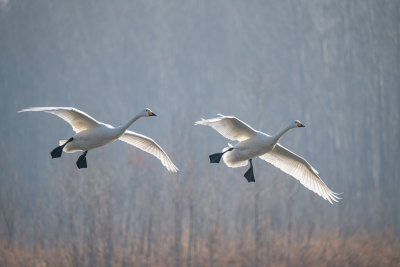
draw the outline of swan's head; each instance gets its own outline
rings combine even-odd
[[[295,126],[293,127],[305,127],[300,121],[296,120],[295,119],[294,123]]]
[[[142,115],[146,117],[151,116],[158,116],[149,109],[147,108],[142,111]]]

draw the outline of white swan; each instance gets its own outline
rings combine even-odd
[[[221,117],[198,121],[194,125],[208,125],[214,129],[226,138],[238,141],[235,146],[230,145],[222,150],[224,152],[210,155],[210,163],[219,163],[221,156],[228,167],[237,167],[244,166],[250,163],[250,168],[244,175],[248,182],[255,182],[252,163],[252,158],[259,157],[300,181],[304,186],[317,194],[332,204],[332,201],[338,202],[339,199],[338,194],[330,190],[318,175],[318,173],[306,160],[287,149],[278,143],[281,136],[291,129],[304,126],[301,122],[296,120],[280,132],[274,136],[270,136],[260,131],[255,130],[247,124],[232,116],[226,116],[218,114]]]
[[[96,120],[87,114],[77,109],[70,107],[34,107],[21,110],[17,112],[38,111],[44,111],[58,116],[63,119],[71,125],[76,134],[68,140],[60,140],[58,147],[51,152],[51,157],[56,158],[61,157],[62,151],[69,153],[80,151],[84,151],[76,163],[78,168],[87,168],[86,155],[89,150],[108,144],[118,139],[149,153],[160,159],[163,165],[170,171],[177,173],[178,169],[173,163],[161,147],[153,140],[143,135],[127,130],[135,121],[142,117],[157,116],[151,110],[146,108],[125,124],[118,127],[114,127]]]

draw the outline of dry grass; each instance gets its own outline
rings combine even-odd
[[[0,265],[12,267],[23,266],[128,266],[256,266],[256,252],[253,238],[250,230],[235,240],[225,240],[218,236],[214,236],[215,244],[214,249],[210,250],[210,241],[206,238],[196,237],[193,245],[190,262],[188,259],[188,250],[186,246],[188,234],[183,234],[180,246],[180,259],[176,258],[176,247],[172,236],[159,236],[152,241],[152,249],[151,254],[140,246],[140,240],[134,240],[125,248],[117,244],[112,244],[111,257],[107,258],[106,249],[107,244],[101,240],[96,241],[93,247],[88,244],[69,244],[59,243],[47,248],[36,245],[29,247],[15,243],[9,244],[4,238],[0,244]],[[258,266],[400,266],[400,242],[389,232],[383,233],[378,236],[366,233],[351,237],[341,237],[337,232],[325,231],[308,238],[290,237],[283,233],[269,233],[261,241],[262,246],[258,248]]]

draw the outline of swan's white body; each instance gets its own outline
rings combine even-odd
[[[111,127],[104,124],[99,124],[98,126],[93,128],[76,133],[73,137],[74,139],[65,146],[63,150],[64,152],[71,153],[79,151],[83,151],[90,150],[103,146],[112,142],[118,139],[121,135],[117,128]],[[60,145],[64,144],[68,140],[60,140]]]
[[[339,198],[337,193],[330,190],[318,175],[318,173],[306,160],[287,149],[278,143],[280,137],[290,129],[304,126],[298,121],[292,123],[276,135],[271,136],[260,131],[255,130],[247,124],[232,116],[225,116],[218,113],[219,117],[207,120],[203,119],[194,123],[197,125],[207,125],[211,127],[228,139],[238,141],[236,145],[227,147],[223,149],[223,153],[230,148],[234,149],[223,154],[223,159],[227,166],[234,168],[248,165],[248,160],[258,157],[270,163],[300,181],[303,185],[331,203],[333,201],[337,202]]]
[[[143,110],[127,123],[118,127],[114,127],[108,124],[103,123],[96,120],[87,114],[77,109],[69,107],[35,107],[20,110],[19,112],[36,111],[44,111],[58,116],[68,122],[76,133],[73,137],[73,140],[69,142],[64,146],[63,151],[70,153],[80,151],[88,151],[108,144],[118,139],[136,147],[157,157],[168,170],[174,172],[178,171],[178,169],[172,162],[168,156],[160,146],[153,140],[143,135],[127,130],[137,119],[153,115],[152,111],[148,109]],[[60,146],[66,143],[68,140],[60,140]]]

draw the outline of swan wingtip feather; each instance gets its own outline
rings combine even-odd
[[[34,111],[35,108],[34,107],[30,107],[28,108],[24,108],[16,112],[18,112],[19,113],[31,111]]]
[[[174,165],[172,166],[168,169],[168,170],[172,172],[176,173],[180,171],[179,168],[178,168]]]
[[[208,120],[206,120],[203,118],[200,119],[202,120],[196,121],[194,125],[205,125],[207,121]]]

